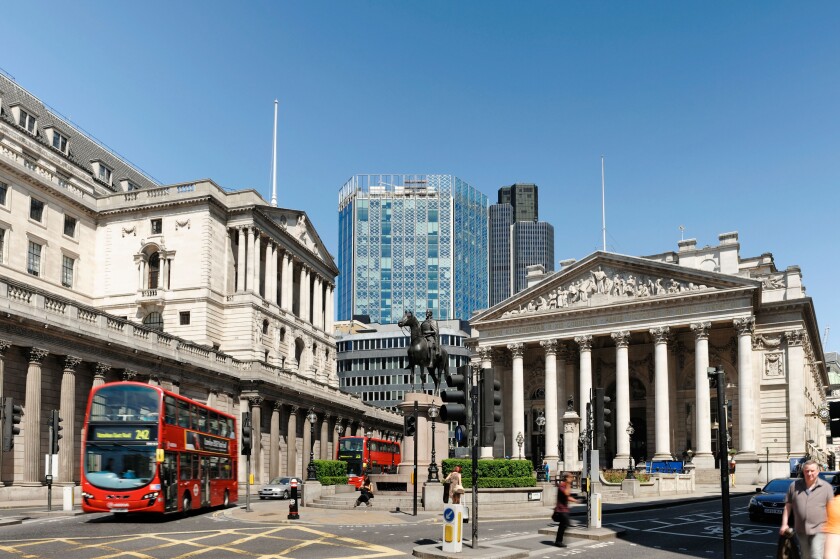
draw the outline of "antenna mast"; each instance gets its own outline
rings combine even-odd
[[[271,207],[277,207],[277,131],[278,107],[278,100],[275,98],[274,105],[274,128],[273,139],[272,162],[272,188]]]
[[[605,206],[605,191],[604,168],[604,156],[602,153],[601,158],[602,200],[602,233],[603,251],[606,252],[607,251],[606,242],[606,229]]]

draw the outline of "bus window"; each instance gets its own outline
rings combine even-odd
[[[232,471],[230,458],[222,457],[220,460],[220,479],[231,479],[231,471]]]
[[[205,408],[195,407],[197,414],[198,422],[193,424],[193,428],[199,431],[203,432],[207,432],[208,428],[208,412]]]
[[[210,479],[220,479],[219,470],[219,457],[210,457],[210,471],[209,475]]]
[[[232,418],[227,418],[226,422],[227,424],[227,433],[224,434],[224,436],[232,438],[236,437],[235,436],[234,421]]]
[[[192,455],[185,453],[180,454],[179,480],[189,480],[191,475],[191,459]]]
[[[165,405],[165,421],[167,424],[176,425],[177,412],[177,408],[175,398],[171,396],[167,395],[164,399]]]
[[[188,402],[181,400],[177,400],[178,408],[178,426],[185,428],[190,428],[190,407]]]
[[[213,435],[219,435],[220,433],[219,419],[217,413],[211,411],[209,414],[209,433]]]

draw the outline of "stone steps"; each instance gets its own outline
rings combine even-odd
[[[377,492],[372,502],[374,508],[389,510],[394,510],[398,507],[402,510],[409,510],[413,508],[413,494],[398,492]],[[321,497],[308,506],[316,508],[344,510],[353,508],[359,493],[349,493]],[[507,502],[494,503],[490,502],[483,503],[479,502],[479,506],[483,509],[498,510],[509,508],[513,503]],[[541,501],[517,502],[516,507],[529,507],[538,508],[544,506]],[[423,509],[422,495],[418,492],[418,507]],[[468,505],[470,497],[468,493],[465,498],[461,502]]]

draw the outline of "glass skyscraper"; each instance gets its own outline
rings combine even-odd
[[[473,311],[486,308],[488,303],[488,267],[487,196],[453,175],[354,175],[339,192],[338,320],[349,320],[355,315],[368,315],[371,321],[386,324],[397,322],[406,310],[411,310],[422,321],[426,309],[431,309],[438,320],[459,319],[468,321]]]

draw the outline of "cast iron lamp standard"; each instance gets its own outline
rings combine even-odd
[[[317,479],[317,474],[314,462],[314,428],[318,418],[314,410],[311,409],[307,417],[310,423],[310,459],[307,471],[307,481],[313,481]]]
[[[428,469],[428,482],[439,482],[439,473],[436,461],[435,436],[436,424],[436,418],[439,414],[439,409],[433,402],[429,407],[427,412],[432,421],[431,462]]]
[[[539,415],[535,420],[537,425],[539,429],[539,434],[538,443],[539,445],[537,457],[537,466],[541,467],[542,460],[543,438],[543,429],[546,423],[546,419],[543,411],[540,411]]]
[[[519,458],[521,461],[522,457],[522,446],[524,442],[524,438],[523,433],[519,432],[516,437],[516,441],[518,445],[519,449]]]
[[[635,479],[632,467],[632,452],[628,452],[628,466],[627,470],[626,479]],[[632,441],[632,437],[635,431],[632,422],[628,422],[628,427],[627,425],[626,431],[629,440]]]

